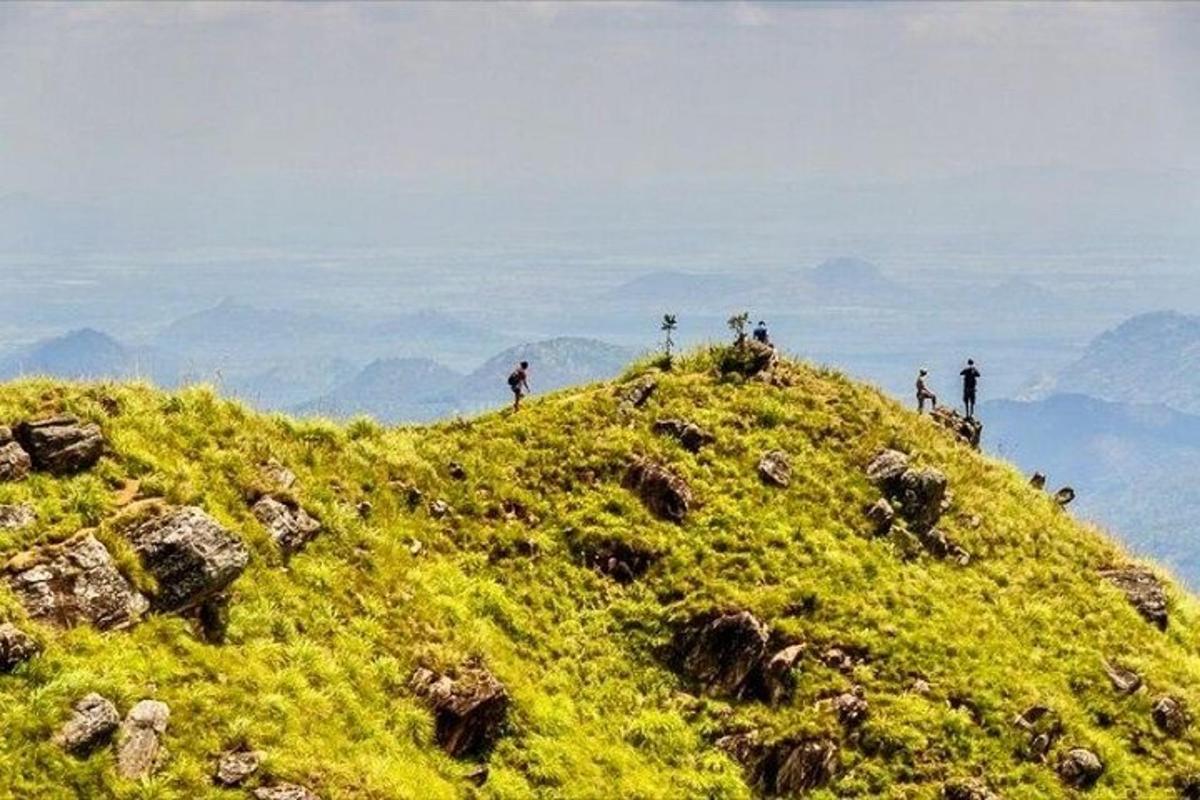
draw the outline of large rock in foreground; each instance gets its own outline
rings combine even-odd
[[[167,728],[170,714],[169,707],[160,701],[142,700],[133,707],[120,727],[118,738],[118,773],[126,779],[137,779],[150,775],[154,770],[162,753],[161,740]]]
[[[1166,630],[1168,623],[1167,599],[1163,585],[1153,573],[1146,569],[1133,566],[1128,566],[1102,570],[1100,574],[1103,578],[1124,592],[1128,600],[1143,617],[1161,630]]]
[[[64,416],[44,420],[22,423],[14,430],[15,438],[30,455],[34,468],[57,475],[69,475],[91,468],[104,453],[105,441],[99,427],[94,424],[82,424],[74,417]]]
[[[507,717],[509,697],[502,684],[489,672],[481,668],[468,668],[456,679],[422,668],[415,671],[411,679],[412,690],[428,703],[434,713],[436,742],[452,757],[469,757],[487,754],[500,736]]]
[[[979,449],[981,440],[983,427],[982,423],[975,419],[965,417],[949,406],[939,406],[930,412],[931,419],[955,435],[964,443],[975,449]]]
[[[32,460],[25,450],[13,437],[11,429],[4,427],[0,427],[0,482],[7,482],[20,480],[27,476],[32,468]]]
[[[665,467],[648,459],[640,458],[633,462],[627,471],[624,481],[626,487],[636,492],[650,511],[660,518],[679,523],[683,521],[693,501],[692,493],[684,480]]]
[[[694,619],[681,628],[674,637],[671,654],[672,665],[677,671],[698,684],[703,691],[711,696],[732,697],[739,696],[746,682],[759,667],[767,646],[769,634],[765,625],[749,612],[741,611]]]
[[[148,610],[149,602],[130,585],[117,569],[107,549],[92,534],[80,534],[60,544],[50,545],[21,554],[10,561],[6,568],[10,587],[32,618],[66,627],[88,622],[102,630],[121,628],[135,624]]]
[[[66,751],[79,756],[85,756],[108,743],[117,729],[120,722],[118,711],[113,703],[99,694],[92,693],[85,696],[73,706],[73,715],[56,735],[54,741]]]
[[[222,592],[242,573],[249,561],[249,554],[243,543],[199,508],[182,507],[170,509],[143,522],[127,535],[146,569],[155,577],[158,589],[153,602],[157,610],[171,612],[189,609]]]

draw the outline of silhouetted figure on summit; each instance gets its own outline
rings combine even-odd
[[[923,413],[926,399],[931,402],[931,410],[937,408],[937,396],[928,388],[926,380],[928,372],[925,368],[920,369],[915,385],[918,408],[918,413]]]
[[[519,411],[521,399],[530,392],[528,381],[528,374],[529,362],[525,361],[521,361],[517,368],[508,376],[508,384],[514,395],[513,411]]]
[[[966,367],[960,373],[963,380],[963,397],[966,415],[968,419],[973,419],[975,410],[977,389],[977,383],[981,375],[972,359],[968,359]]]
[[[755,341],[766,345],[770,345],[768,329],[766,323],[761,319],[753,330],[752,334]]]

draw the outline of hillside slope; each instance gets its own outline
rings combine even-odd
[[[778,792],[817,798],[1067,798],[1093,779],[1083,747],[1104,765],[1086,797],[1177,798],[1200,765],[1200,739],[1179,709],[1200,707],[1197,606],[1167,581],[1167,626],[1152,625],[1100,571],[1128,561],[1110,541],[1079,525],[1008,465],[981,457],[931,422],[832,372],[784,363],[763,380],[718,375],[719,352],[679,360],[671,374],[636,366],[621,380],[535,398],[525,410],[432,427],[389,430],[361,421],[346,427],[257,415],[196,388],[171,397],[140,386],[70,386],[26,381],[0,388],[0,425],[68,413],[98,424],[108,450],[95,465],[38,456],[34,467],[83,466],[74,476],[42,471],[0,485],[0,504],[27,504],[38,516],[0,531],[9,580],[0,582],[0,618],[33,637],[41,652],[0,677],[0,797],[236,798],[289,781],[326,798],[749,798]],[[71,537],[87,528],[115,559],[108,581],[128,588],[119,619],[141,622],[103,632],[86,622],[67,629],[34,618],[15,586],[34,585],[58,552],[30,548]],[[129,732],[83,756],[67,755],[55,739],[77,701],[95,691],[123,715],[144,698],[165,701],[171,712],[152,777],[124,779]],[[198,506],[235,538],[221,540],[222,572],[203,575],[201,587],[222,588],[233,574],[224,610],[206,591],[199,619],[172,611],[201,596],[182,556],[148,561],[145,535],[175,506]],[[906,452],[915,469],[875,478],[901,502],[890,534],[864,512],[882,497],[865,470],[884,447]],[[262,752],[262,766],[241,788],[219,788],[212,778],[219,757],[233,749]],[[1106,660],[1138,674],[1145,686],[1122,694],[1105,672]],[[947,509],[916,501],[937,495],[937,469],[949,482]],[[465,684],[489,705],[446,703]],[[47,428],[18,429],[9,453]],[[265,527],[285,517],[295,523],[278,539]],[[454,713],[487,713],[459,729]],[[1149,589],[1144,612],[1161,623]],[[668,417],[696,424],[658,426]]]

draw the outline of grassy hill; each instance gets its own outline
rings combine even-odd
[[[231,586],[224,642],[212,644],[186,615],[153,612],[131,628],[102,632],[87,624],[65,629],[30,620],[15,594],[0,582],[0,618],[33,635],[42,652],[0,679],[0,798],[231,798],[252,796],[249,788],[219,789],[211,778],[220,754],[245,745],[265,755],[248,788],[288,780],[327,798],[753,798],[796,764],[742,767],[730,754],[747,742],[821,744],[829,774],[807,773],[805,797],[984,798],[1080,797],[1055,772],[1072,748],[1087,748],[1103,760],[1104,772],[1086,797],[1177,798],[1200,763],[1198,730],[1166,732],[1154,721],[1153,704],[1165,695],[1200,709],[1200,620],[1194,600],[1167,583],[1169,626],[1151,625],[1099,571],[1129,560],[1109,540],[1079,525],[1007,464],[981,457],[931,422],[830,371],[784,362],[769,381],[718,375],[718,353],[702,352],[676,363],[670,374],[635,365],[622,379],[536,398],[525,410],[432,427],[387,429],[365,420],[342,426],[255,414],[199,388],[168,396],[142,386],[22,382],[0,388],[0,426],[65,412],[99,424],[109,448],[101,462],[72,478],[41,473],[0,485],[0,504],[32,504],[39,519],[28,527],[0,531],[0,552],[7,558],[92,528],[130,582],[150,595],[161,589],[132,550],[125,532],[150,499],[200,507],[245,543],[250,564]],[[92,691],[108,697],[123,715],[141,699],[168,703],[167,755],[152,778],[120,778],[112,746],[77,758],[52,741],[76,701]],[[789,690],[767,702],[747,683],[723,692],[679,648],[704,620],[741,610],[761,621],[769,653],[799,644]],[[410,680],[416,668],[464,676],[478,665],[497,678],[508,695],[507,719],[490,754],[457,760],[436,746],[433,714]],[[949,503],[937,527],[971,558],[941,558],[905,521],[880,537],[864,511],[882,496],[864,470],[882,448],[895,448],[948,478]],[[662,465],[687,484],[693,500],[680,523],[660,518],[628,487],[637,457]],[[321,521],[323,531],[286,559],[250,506],[270,491]],[[693,451],[652,429],[664,417],[693,422],[713,437]],[[762,480],[756,466],[768,450],[786,453],[793,475],[785,488]],[[1146,686],[1122,696],[1104,673],[1106,659],[1139,673]],[[282,463],[297,476],[292,489],[271,489],[263,464]],[[645,373],[658,383],[643,404],[621,400]],[[1032,734],[1013,721],[1035,705],[1049,709]],[[643,555],[629,575],[611,570],[611,553]]]

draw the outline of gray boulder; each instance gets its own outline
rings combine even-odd
[[[868,508],[866,516],[872,527],[873,533],[878,536],[885,536],[891,531],[895,518],[895,511],[889,502],[885,499],[881,498]]]
[[[221,786],[228,787],[237,787],[246,782],[261,767],[262,754],[257,751],[246,749],[240,749],[227,752],[220,757],[214,777],[214,782]]]
[[[252,508],[255,517],[266,527],[272,538],[285,555],[291,555],[298,551],[318,535],[322,527],[320,523],[297,505],[287,504],[273,497],[268,496],[260,499]]]
[[[156,767],[162,753],[161,740],[166,731],[170,714],[169,707],[163,702],[152,700],[143,700],[135,704],[120,727],[118,734],[117,761],[119,774],[126,779],[138,779],[150,775]]]
[[[0,482],[8,482],[21,480],[28,475],[32,468],[32,460],[30,456],[20,444],[13,439],[11,430],[6,427],[0,427]]]
[[[435,739],[445,752],[455,758],[481,756],[491,750],[506,724],[510,700],[507,692],[501,683],[487,670],[479,667],[465,669],[457,678],[437,674],[421,667],[415,671],[410,681],[413,691],[429,705],[435,715]]]
[[[1130,695],[1138,691],[1143,683],[1141,676],[1134,671],[1113,662],[1105,661],[1103,667],[1114,689],[1121,695]]]
[[[257,800],[320,800],[319,796],[307,788],[296,784],[284,783],[280,783],[267,787],[261,787],[254,790],[253,797]]]
[[[979,449],[981,440],[983,427],[982,423],[975,419],[965,417],[949,406],[938,406],[931,411],[930,418],[935,422],[953,434],[962,442],[975,449]]]
[[[900,479],[900,495],[901,513],[917,531],[926,531],[932,529],[937,523],[941,516],[947,488],[947,480],[945,474],[934,468],[907,469]]]
[[[1183,700],[1172,696],[1163,696],[1156,699],[1152,708],[1152,718],[1156,726],[1169,736],[1179,738],[1185,733],[1191,722],[1190,715]]]
[[[62,543],[43,547],[21,554],[10,561],[6,568],[9,585],[32,619],[68,627],[87,622],[102,630],[128,627],[138,622],[148,609],[149,603],[119,572],[106,548],[91,533],[84,533]]]
[[[784,488],[790,485],[792,473],[790,461],[786,453],[778,450],[766,452],[759,460],[757,467],[760,478],[766,483],[777,487]]]
[[[1057,765],[1057,773],[1064,783],[1074,788],[1084,790],[1089,789],[1095,785],[1103,774],[1104,770],[1104,764],[1097,755],[1089,750],[1082,748],[1075,748],[1069,750],[1061,756]]]
[[[887,495],[892,496],[898,495],[902,488],[900,479],[909,470],[909,459],[907,455],[896,450],[887,449],[878,453],[866,467],[866,475],[868,480]]]
[[[623,483],[625,487],[637,493],[648,509],[658,517],[677,523],[682,523],[693,501],[691,490],[683,479],[664,466],[648,459],[640,458],[635,460],[627,470]]]
[[[98,425],[92,424],[82,424],[75,418],[67,416],[22,423],[15,428],[14,437],[29,454],[35,469],[58,475],[70,475],[90,468],[102,457],[105,447],[105,441]]]
[[[157,591],[152,601],[156,609],[165,612],[176,612],[192,608],[221,593],[243,572],[249,561],[249,554],[243,543],[198,507],[180,507],[170,509],[143,522],[127,535],[143,565],[156,579]]]
[[[20,530],[33,524],[37,518],[36,511],[32,505],[27,503],[20,504],[0,505],[0,530]]]
[[[74,704],[72,716],[54,737],[55,743],[68,752],[78,756],[85,756],[108,743],[120,724],[120,719],[117,709],[111,701],[96,693],[90,693]]]
[[[1161,630],[1166,630],[1168,623],[1168,610],[1166,593],[1162,583],[1153,573],[1146,569],[1134,566],[1123,566],[1100,571],[1101,577],[1121,590],[1128,600],[1143,617]]]
[[[766,626],[747,610],[729,613],[701,616],[684,625],[675,635],[671,648],[671,661],[676,670],[699,685],[703,692],[712,696],[727,697],[739,697],[748,680],[758,669],[769,639]]]
[[[838,761],[838,747],[832,740],[820,738],[804,739],[785,739],[768,744],[760,741],[756,731],[723,737],[715,745],[743,766],[748,781],[763,797],[799,797],[829,784],[836,772]]]
[[[986,782],[977,778],[968,778],[948,781],[942,787],[942,800],[1000,800],[999,796],[992,791]]]
[[[270,459],[259,467],[260,474],[267,483],[277,488],[285,491],[292,488],[297,483],[297,477],[292,471],[276,459]]]
[[[833,699],[832,706],[834,712],[843,726],[850,729],[861,726],[869,716],[869,705],[863,695],[860,687],[853,692],[842,693]]]
[[[804,644],[793,644],[781,649],[762,662],[760,669],[761,688],[757,693],[761,699],[771,705],[779,705],[791,697],[796,685],[795,673],[805,649]]]
[[[695,453],[715,441],[715,437],[694,423],[677,419],[663,419],[655,422],[652,429],[657,434],[666,436],[676,439],[685,450]]]
[[[23,663],[33,658],[39,652],[39,646],[34,639],[11,623],[2,623],[0,627],[0,674],[10,672]]]

